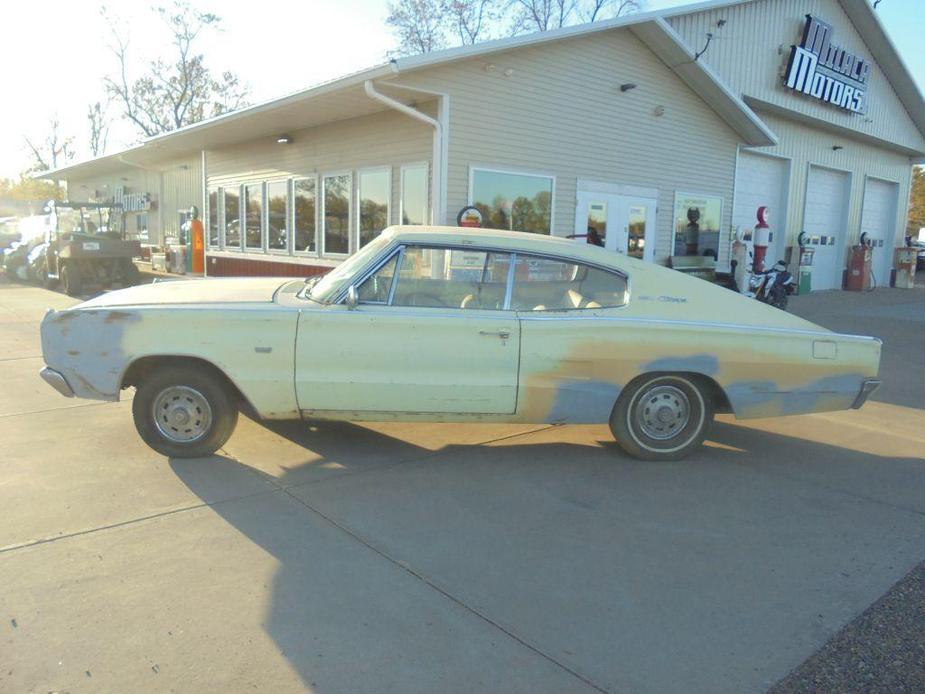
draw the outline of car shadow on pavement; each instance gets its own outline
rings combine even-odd
[[[622,682],[621,665],[605,655],[626,647],[628,663],[642,632],[673,634],[669,650],[681,652],[678,663],[698,658],[701,651],[731,648],[726,633],[745,633],[769,622],[763,611],[775,611],[779,634],[762,626],[753,660],[744,652],[741,661],[751,671],[756,662],[769,662],[770,671],[742,676],[781,678],[795,663],[770,660],[763,654],[798,633],[807,607],[796,599],[792,615],[765,596],[781,593],[780,578],[819,592],[852,545],[850,526],[836,542],[848,548],[820,550],[810,540],[789,546],[792,521],[777,516],[792,500],[793,475],[803,485],[826,493],[883,495],[885,503],[914,506],[922,491],[911,487],[909,477],[925,471],[922,459],[895,459],[718,422],[708,446],[682,462],[652,464],[625,457],[613,442],[508,441],[501,445],[448,445],[436,452],[365,427],[346,423],[272,423],[267,428],[319,456],[312,466],[334,459],[344,466],[339,477],[299,481],[298,467],[275,477],[229,457],[215,456],[204,475],[201,461],[171,460],[172,471],[201,499],[215,498],[211,488],[248,471],[277,489],[254,503],[217,503],[211,510],[278,561],[264,627],[307,686],[324,691],[375,690],[399,683],[404,691],[444,689],[447,675],[464,677],[467,669],[477,668],[477,646],[458,650],[456,620],[474,618],[435,591],[468,595],[493,622],[506,602],[555,600],[562,635],[555,628],[522,634],[541,650],[570,653],[568,664],[607,690]],[[742,576],[742,603],[719,608],[712,602],[673,609],[676,591],[659,594],[661,583],[645,577],[683,573],[689,553],[710,555],[717,573],[687,587],[695,595],[712,593],[711,581],[728,579],[721,566],[740,563],[753,550],[760,567]],[[764,531],[724,548],[714,537],[727,535],[730,517],[749,532],[765,527],[773,551],[763,554]],[[668,527],[690,533],[690,546],[659,552],[653,530]],[[585,577],[603,574],[618,585],[589,599]],[[812,500],[806,513],[822,527],[836,500],[817,508]],[[579,623],[593,638],[572,643],[565,625]],[[375,454],[380,464],[352,469],[349,460]],[[800,637],[812,646],[801,659],[821,645],[818,627]],[[645,615],[645,623],[633,624],[644,604],[667,606]],[[517,632],[521,627],[513,611],[497,619]],[[694,609],[697,627],[671,621]],[[720,690],[727,673],[703,672]],[[730,632],[728,609],[742,611]],[[561,590],[564,577],[575,583],[575,593]],[[781,490],[767,478],[782,472]],[[740,494],[757,494],[759,503],[745,501]],[[822,625],[833,634],[842,622]],[[508,572],[500,583],[492,583],[499,571]],[[725,623],[710,623],[721,612]],[[425,651],[442,661],[419,657]]]

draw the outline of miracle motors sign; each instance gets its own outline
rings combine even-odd
[[[831,43],[833,29],[831,25],[807,14],[800,46],[792,46],[784,81],[786,87],[855,113],[863,114],[866,110],[867,84],[871,71],[871,63]]]

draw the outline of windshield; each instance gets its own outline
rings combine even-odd
[[[97,208],[88,208],[78,207],[72,208],[59,206],[54,209],[57,215],[57,228],[60,233],[73,233],[87,235],[104,234],[108,232],[121,233],[121,216],[119,210],[107,207]]]
[[[359,251],[314,283],[307,286],[301,295],[321,303],[330,303],[344,288],[346,283],[375,258],[391,241],[390,237],[379,236]]]

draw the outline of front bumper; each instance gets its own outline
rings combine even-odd
[[[40,372],[41,378],[63,396],[70,398],[75,397],[75,393],[63,375],[59,372],[46,366]]]
[[[859,409],[864,405],[868,398],[881,384],[881,379],[865,379],[857,396],[851,406],[852,409]]]

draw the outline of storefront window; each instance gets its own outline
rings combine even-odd
[[[607,228],[607,202],[602,200],[588,203],[587,238],[587,242],[602,247],[606,244]]]
[[[403,167],[401,171],[401,223],[407,225],[423,225],[429,220],[428,207],[428,166],[424,164]]]
[[[359,203],[359,247],[363,247],[389,225],[390,199],[391,191],[390,178],[390,171],[386,169],[371,171],[364,171],[359,173],[358,181],[359,189],[358,199]]]
[[[628,255],[640,259],[644,259],[645,247],[646,226],[647,222],[645,206],[630,206],[628,212],[629,217],[628,230]]]
[[[141,241],[148,241],[148,214],[137,214],[135,217],[135,238]]]
[[[220,192],[220,188],[210,188],[208,195],[208,207],[207,211],[208,223],[208,232],[209,246],[215,248],[219,248],[219,216],[218,209]]]
[[[263,235],[262,192],[262,184],[249,184],[244,186],[245,201],[245,244],[247,249],[262,250],[263,244],[262,239]]]
[[[476,169],[472,169],[471,203],[481,211],[483,216],[483,226],[494,228],[550,234],[551,230],[551,210],[554,186],[552,177]]]
[[[267,183],[268,231],[268,247],[272,250],[287,250],[289,241],[288,206],[288,181],[276,181]]]
[[[239,193],[238,189],[232,188],[227,188],[223,190],[225,237],[225,248],[240,248],[241,244],[240,227],[240,206]]]
[[[314,252],[316,248],[316,180],[313,178],[295,179],[294,184],[295,250],[299,252]]]
[[[351,174],[346,174],[325,177],[323,184],[323,238],[324,242],[323,253],[349,254],[349,234],[351,183]]]
[[[698,195],[678,192],[675,196],[674,223],[675,232],[673,252],[674,256],[685,256],[698,255],[718,257],[723,201],[721,196]]]

